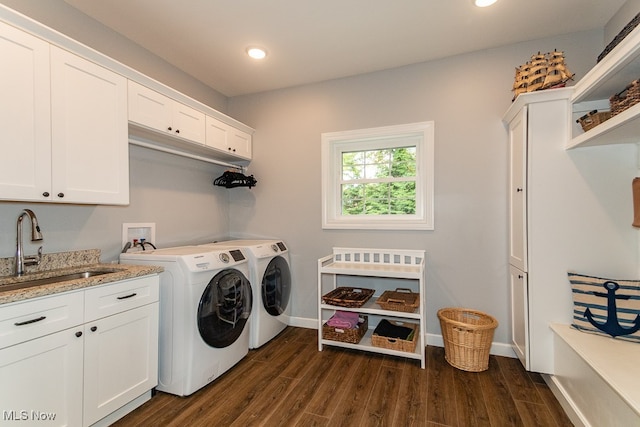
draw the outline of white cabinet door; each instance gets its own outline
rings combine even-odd
[[[65,426],[82,426],[83,381],[82,377],[83,349],[82,327],[65,330],[0,350],[0,400],[2,407],[0,423],[28,425]]]
[[[527,119],[527,108],[525,105],[509,125],[509,149],[510,153],[509,190],[510,223],[509,234],[509,263],[523,271],[527,272],[527,236],[526,232],[527,222],[526,214],[527,174],[527,134],[528,130]]]
[[[252,156],[252,140],[251,135],[233,127],[212,117],[206,116],[206,146],[222,151],[232,156],[250,160]]]
[[[49,63],[49,44],[44,41],[4,23],[0,23],[0,57],[4,58],[0,71],[0,147],[2,154],[0,158],[0,200],[50,200],[51,146]]]
[[[528,286],[526,273],[510,265],[510,285],[511,307],[511,334],[512,348],[523,365],[529,371],[529,358],[528,354],[529,344],[529,324],[528,301]]]
[[[129,204],[128,132],[127,117],[127,80],[122,76],[59,48],[51,46],[52,145],[52,196],[54,201],[70,203]]]
[[[252,138],[250,134],[244,132],[230,126],[229,142],[229,146],[232,153],[236,156],[246,159],[252,159]]]
[[[172,108],[173,100],[159,93],[130,80],[128,82],[128,119],[133,122],[143,125],[161,132],[171,132],[170,128],[172,121]]]
[[[173,131],[180,137],[196,143],[204,145],[205,143],[205,114],[178,102],[173,102],[172,120]]]
[[[157,359],[158,345],[158,302],[85,324],[84,383],[85,400],[84,405],[84,425],[91,425],[156,386],[158,367]]]

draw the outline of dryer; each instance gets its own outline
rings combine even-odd
[[[253,290],[254,300],[251,316],[251,336],[249,345],[251,349],[260,347],[275,337],[288,325],[291,312],[291,276],[288,249],[284,242],[280,240],[232,240],[201,245],[207,247],[219,248],[226,247],[239,247],[248,255],[250,274],[249,278]]]
[[[250,334],[249,321],[252,304],[252,290],[248,279],[249,271],[248,258],[240,248],[206,248],[195,246],[179,247],[120,254],[120,261],[124,264],[158,265],[165,269],[160,275],[160,305],[158,390],[181,396],[189,395],[214,380],[236,364],[248,354]]]

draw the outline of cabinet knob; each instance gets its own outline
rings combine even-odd
[[[42,193],[43,197],[49,197],[50,195],[50,193],[45,191],[45,192]]]
[[[520,275],[519,273],[518,277],[519,279],[523,279],[523,275]]]
[[[168,131],[172,131],[172,127],[168,127]]]
[[[83,333],[80,331],[79,331],[75,333],[76,338],[77,337],[81,337]]]
[[[179,129],[176,129],[175,133],[176,131],[176,133],[180,133]]]
[[[97,331],[97,326],[93,326],[89,329],[93,332]]]
[[[64,193],[61,192],[57,194],[57,197],[62,198],[64,197]]]
[[[517,188],[516,190],[517,192],[521,192],[524,190],[521,188]]]

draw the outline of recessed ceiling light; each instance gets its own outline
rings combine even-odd
[[[249,56],[254,59],[264,59],[266,56],[266,52],[264,49],[257,47],[248,47],[246,51]]]
[[[481,7],[486,7],[491,5],[495,3],[498,0],[475,0],[474,2],[476,6]]]

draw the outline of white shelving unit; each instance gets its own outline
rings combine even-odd
[[[574,92],[571,99],[573,105],[574,119],[593,109],[608,109],[608,100],[612,95],[621,91],[630,83],[640,77],[640,26],[635,29],[625,38],[606,56],[589,71],[574,87]],[[579,147],[626,143],[635,143],[640,141],[640,103],[630,108],[586,132],[574,126],[572,136],[567,144],[567,149]]]
[[[423,338],[426,332],[425,311],[425,252],[420,250],[371,249],[353,248],[333,248],[333,253],[318,260],[318,297],[319,301],[318,322],[318,348],[321,352],[324,345],[328,345],[410,358],[420,360],[422,369],[425,369],[425,342]],[[415,352],[406,352],[373,346],[371,337],[377,323],[370,317],[369,324],[370,328],[360,342],[356,344],[324,339],[321,327],[336,310],[349,311],[397,321],[407,321],[420,324]],[[375,293],[369,301],[359,308],[347,308],[322,303],[322,296],[341,285],[343,281],[357,277],[366,280],[367,286],[353,286],[375,288]],[[386,279],[397,279],[409,282],[414,291],[419,292],[420,302],[417,311],[413,313],[385,310],[375,303],[384,290],[397,288]]]

